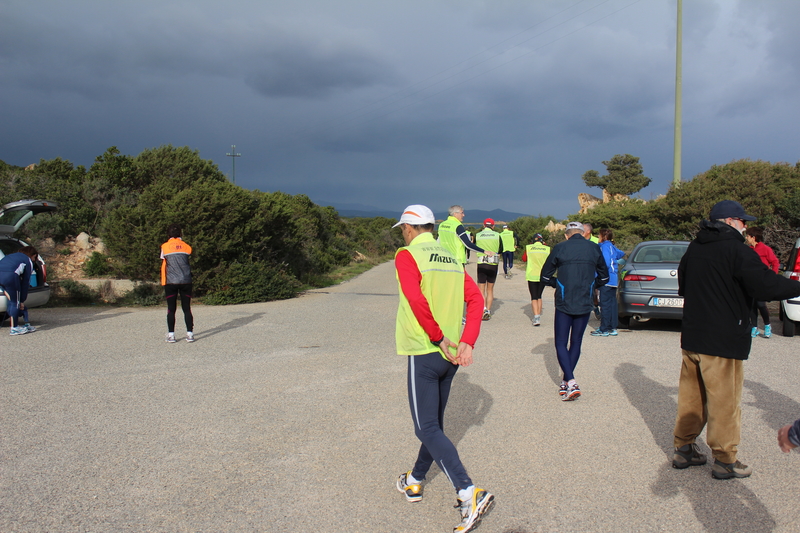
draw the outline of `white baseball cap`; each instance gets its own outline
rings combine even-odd
[[[584,226],[581,222],[573,221],[567,223],[566,228],[568,230],[573,229],[577,229],[581,231],[581,232],[585,231]]]
[[[402,224],[416,225],[435,224],[435,218],[433,212],[426,206],[418,204],[414,204],[407,207],[403,212],[398,223],[391,227],[396,227]]]

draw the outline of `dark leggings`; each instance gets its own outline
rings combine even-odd
[[[456,447],[443,432],[443,420],[453,378],[459,366],[447,362],[439,351],[432,353],[408,357],[408,397],[416,435],[422,443],[412,473],[413,477],[420,481],[424,480],[434,460],[446,475],[456,490],[467,489],[472,483],[459,457]]]
[[[751,327],[757,327],[758,323],[758,314],[760,314],[762,318],[764,325],[770,325],[770,318],[768,310],[766,301],[757,301],[757,307],[752,310],[751,321]]]
[[[568,381],[574,379],[574,370],[580,357],[581,346],[584,332],[589,320],[590,312],[583,315],[572,315],[564,313],[556,309],[555,313],[554,324],[555,345],[559,364],[563,373],[563,380]]]
[[[167,305],[167,316],[168,332],[173,333],[175,329],[175,319],[177,304],[177,297],[180,295],[181,305],[184,316],[187,332],[193,331],[193,316],[191,310],[192,284],[169,284],[164,286]]]

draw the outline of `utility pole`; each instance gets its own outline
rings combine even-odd
[[[674,149],[673,176],[673,186],[678,187],[681,182],[681,160],[682,138],[682,32],[682,0],[677,0],[677,24],[676,47],[676,78],[675,101]]]
[[[235,161],[237,157],[241,157],[241,153],[236,153],[236,149],[235,145],[231,145],[231,152],[226,154],[226,156],[232,157],[233,166],[232,179],[234,185],[235,183]]]

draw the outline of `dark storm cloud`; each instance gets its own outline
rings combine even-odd
[[[638,156],[654,183],[641,193],[646,198],[665,192],[671,179],[675,51],[675,0],[505,0],[494,2],[459,0],[409,0],[402,2],[295,0],[234,0],[224,5],[204,0],[70,0],[7,0],[0,5],[0,100],[6,121],[0,133],[0,160],[21,165],[58,156],[86,166],[112,144],[132,155],[161,144],[187,145],[231,174],[230,145],[237,144],[237,183],[246,187],[308,194],[313,198],[400,208],[422,200],[439,209],[452,203],[562,216],[577,210],[576,194],[588,191],[579,176],[620,152]],[[684,3],[684,178],[737,158],[796,161],[795,143],[800,39],[794,23],[800,15],[800,2],[737,0],[694,0]]]
[[[395,77],[387,65],[363,52],[355,50],[337,50],[333,52],[312,47],[303,42],[300,46],[285,47],[254,59],[246,78],[246,83],[259,93],[269,97],[318,98],[327,96],[336,90],[350,90],[393,82]]]

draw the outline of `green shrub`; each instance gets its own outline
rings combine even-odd
[[[107,256],[99,252],[94,251],[86,261],[83,267],[83,270],[86,275],[92,277],[100,277],[105,276],[111,273],[112,269]]]
[[[151,306],[160,305],[164,299],[163,291],[160,285],[152,283],[136,283],[131,291],[129,291],[123,298],[124,302],[130,305],[145,306]]]
[[[57,297],[68,305],[87,305],[96,302],[99,298],[98,293],[86,285],[72,280],[63,280],[58,283]]]
[[[213,279],[209,281],[209,287],[207,295],[203,299],[203,303],[211,305],[222,305],[250,303],[292,298],[297,295],[301,288],[300,282],[280,267],[263,262],[243,263],[221,264],[214,273]]]

